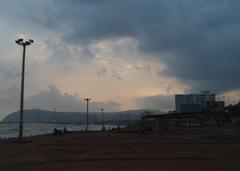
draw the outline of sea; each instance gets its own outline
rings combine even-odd
[[[26,137],[28,137],[36,135],[40,135],[49,134],[53,133],[54,128],[61,129],[62,131],[65,127],[67,130],[68,131],[83,131],[86,129],[86,125],[74,124],[61,124],[41,123],[24,123],[23,130],[23,135]],[[2,139],[18,137],[19,125],[18,123],[0,123],[0,139]],[[99,131],[102,129],[102,125],[97,125],[89,124],[89,131]],[[105,125],[103,126],[107,129],[105,130],[109,130],[113,128],[117,128],[117,126],[115,125]]]

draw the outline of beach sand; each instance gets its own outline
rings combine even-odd
[[[140,170],[177,171],[236,171],[240,170],[240,130],[228,130],[192,132],[175,132],[167,131],[155,133],[115,133],[111,132],[103,133],[69,133],[62,136],[47,135],[31,137],[32,143],[11,143],[0,140],[0,171],[10,170],[19,171],[43,171],[49,170],[53,171],[82,170],[102,170],[106,171],[131,170],[142,171]]]

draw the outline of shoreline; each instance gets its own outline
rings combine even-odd
[[[60,135],[54,135],[54,134],[53,130],[52,133],[41,134],[26,136],[22,137],[25,138],[43,137],[46,136],[62,136],[70,134],[107,134],[105,133],[112,134],[144,134],[142,135],[149,134],[176,134],[174,135],[182,134],[189,135],[187,134],[200,135],[205,135],[217,133],[227,132],[231,131],[230,132],[234,131],[235,132],[240,132],[240,128],[208,128],[200,130],[198,129],[187,130],[183,129],[179,129],[159,130],[146,131],[143,133],[141,129],[134,129],[122,128],[118,130],[115,128],[114,128],[110,130],[103,130],[105,131],[97,130],[89,130],[87,133],[85,130],[77,131],[69,131]],[[1,138],[0,136],[0,142],[3,141],[14,139],[16,139],[19,137],[15,136],[17,137]]]
[[[23,132],[25,137],[29,137],[37,135],[41,135],[50,134],[54,132],[54,129],[62,130],[63,131],[65,127],[67,131],[85,131],[86,127],[85,125],[65,124],[26,124],[25,122]],[[11,124],[0,124],[0,139],[5,139],[14,138],[18,137],[18,133],[19,125],[15,123]],[[91,124],[90,126],[89,124],[89,130],[94,131],[101,131],[102,127],[102,125],[95,125]],[[115,125],[105,125],[106,130],[108,130],[118,127]]]

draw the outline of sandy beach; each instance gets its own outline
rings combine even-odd
[[[173,132],[167,131],[155,133],[115,133],[111,132],[101,133],[69,133],[62,136],[47,135],[31,137],[32,143],[11,143],[0,140],[0,171],[8,170],[21,171],[56,170],[60,171],[71,170],[136,170],[187,171],[235,171],[240,170],[240,130],[233,130],[206,131],[196,132]]]

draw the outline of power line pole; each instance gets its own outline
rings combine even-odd
[[[19,127],[19,141],[22,141],[23,135],[23,115],[24,99],[24,82],[25,66],[25,57],[26,47],[32,44],[34,41],[30,39],[28,41],[24,41],[24,39],[19,39],[15,41],[16,43],[17,44],[23,47],[23,51],[22,64],[21,83],[21,89],[20,106],[20,110]]]
[[[104,108],[101,108],[102,114],[102,132],[104,129],[104,118],[103,114]]]
[[[87,130],[86,130],[88,133],[89,129],[89,105],[88,107],[89,103],[89,100],[90,102],[91,98],[87,98],[83,99],[87,102]]]

